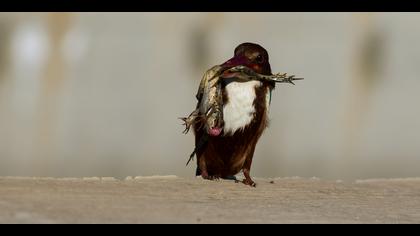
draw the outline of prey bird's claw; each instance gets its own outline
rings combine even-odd
[[[185,125],[185,128],[182,133],[185,134],[187,134],[189,131],[192,124],[192,122],[187,120],[189,119],[186,117],[180,117],[179,119],[183,120],[184,122],[184,123],[180,125]]]
[[[295,75],[290,75],[292,76],[285,77],[284,80],[286,82],[294,85],[296,84],[292,81],[297,80],[302,80],[305,78],[296,78]]]
[[[182,133],[185,134],[187,134],[189,131],[189,127],[188,127],[184,129]]]
[[[281,83],[281,82],[285,83],[289,83],[295,85],[294,80],[301,80],[304,78],[296,78],[295,75],[292,75],[288,76],[287,73],[278,73],[271,76],[269,76],[268,80],[270,80]]]
[[[293,81],[295,76],[296,75],[292,75],[292,76],[287,77],[287,82],[292,84],[295,85]]]
[[[185,122],[180,125],[185,125],[186,127],[182,133],[188,132],[189,128],[187,122],[187,118],[185,117],[181,117],[177,118],[180,119]]]
[[[180,117],[178,118],[185,122],[181,125],[185,125],[185,130],[182,132],[185,134],[187,134],[190,129],[190,127],[196,123],[197,123],[197,118],[199,118],[199,113],[197,109],[196,109],[187,117]]]

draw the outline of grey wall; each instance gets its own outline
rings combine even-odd
[[[411,13],[127,13],[33,14],[0,13],[0,40],[6,45],[0,48],[0,175],[44,176],[115,176],[165,174],[193,176],[195,163],[185,168],[186,161],[193,147],[193,134],[183,135],[181,123],[177,118],[188,114],[195,106],[195,93],[204,70],[231,57],[235,46],[244,41],[258,42],[269,51],[273,72],[288,72],[306,78],[295,86],[281,84],[275,89],[271,110],[271,124],[257,147],[252,173],[256,176],[298,176],[348,179],[374,177],[397,177],[418,176],[420,171],[420,114],[418,105],[420,86],[420,43],[419,14]]]

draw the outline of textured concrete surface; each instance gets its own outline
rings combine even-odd
[[[120,180],[112,178],[64,178],[66,179],[5,177],[0,178],[0,223],[420,223],[420,178],[377,180],[362,180],[353,182],[331,181],[301,178],[279,178],[269,179],[255,178],[258,188],[253,188],[230,181],[209,181],[198,178],[182,178],[174,176],[130,177]]]

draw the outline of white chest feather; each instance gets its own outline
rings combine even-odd
[[[232,82],[227,85],[225,89],[227,93],[228,101],[223,108],[224,130],[225,135],[231,135],[235,133],[235,132],[244,128],[251,122],[256,111],[253,104],[256,97],[255,90],[256,86],[261,86],[261,82],[257,81],[251,81],[247,82]]]

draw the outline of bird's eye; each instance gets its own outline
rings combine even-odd
[[[256,62],[258,63],[262,63],[263,61],[263,57],[260,55],[258,55],[255,59]]]

